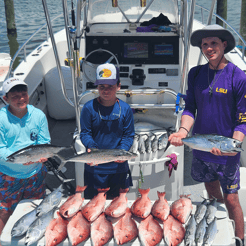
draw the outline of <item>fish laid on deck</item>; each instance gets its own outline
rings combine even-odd
[[[213,147],[220,149],[221,152],[226,152],[224,153],[233,152],[239,152],[243,151],[242,147],[242,143],[238,140],[231,138],[218,135],[208,134],[201,135],[199,134],[195,134],[194,136],[185,138],[182,139],[183,143],[193,149],[209,152],[211,151]]]
[[[67,228],[68,220],[64,219],[60,214],[61,213],[57,212],[57,218],[54,218],[50,223],[46,229],[45,234],[45,245],[48,246],[53,246],[57,245],[66,239],[67,235]]]
[[[152,207],[151,212],[151,214],[162,221],[165,221],[170,213],[170,207],[165,197],[166,192],[161,192],[157,191],[158,197],[160,199],[157,199]]]
[[[93,223],[91,227],[91,239],[92,245],[96,246],[100,246],[104,245],[108,242],[113,238],[113,227],[111,222],[107,220],[104,213],[102,213]]]
[[[105,209],[105,214],[112,217],[117,218],[125,214],[127,208],[127,204],[128,200],[126,196],[126,195],[129,190],[129,188],[125,189],[120,189],[119,192],[119,196],[113,199],[109,206]]]
[[[216,212],[217,212],[217,207],[218,205],[217,200],[215,197],[207,206],[207,208],[205,216],[207,224],[209,224],[214,220]]]
[[[117,244],[120,245],[121,245],[132,242],[138,237],[138,230],[136,222],[132,219],[132,214],[130,210],[131,209],[127,207],[125,215],[121,218],[113,228],[114,232],[114,238]]]
[[[208,226],[206,230],[206,233],[205,233],[203,241],[203,245],[210,246],[212,245],[218,231],[217,228],[217,219],[216,216],[213,220]]]
[[[197,227],[195,235],[195,240],[196,244],[204,242],[203,241],[203,239],[206,232],[207,222],[206,224],[206,219],[204,216],[203,218],[197,225]]]
[[[138,189],[141,195],[141,197],[138,197],[134,202],[131,207],[131,212],[136,216],[141,218],[145,218],[150,214],[152,206],[151,201],[148,196],[148,194],[150,190],[150,188],[148,189]]]
[[[186,227],[186,231],[184,241],[185,245],[190,246],[192,245],[195,239],[195,236],[197,225],[193,214],[191,214],[190,218]]]
[[[207,209],[207,200],[205,199],[204,198],[203,202],[202,202],[197,206],[196,211],[194,216],[197,224],[201,223],[200,222],[204,217],[206,213]]]
[[[81,210],[84,217],[90,222],[91,222],[95,221],[102,212],[103,212],[106,200],[106,193],[109,189],[110,188],[106,188],[104,189],[98,189],[98,194],[91,199]]]
[[[76,193],[68,198],[62,205],[59,210],[59,211],[63,217],[68,218],[70,218],[78,212],[82,207],[84,199],[82,196],[82,192],[88,187],[86,186],[82,186],[84,187],[78,186],[76,188]]]
[[[139,239],[141,243],[141,245],[147,246],[151,246],[158,245],[161,241],[163,237],[163,230],[159,223],[155,220],[151,214],[148,217],[141,221],[138,229],[139,231]]]

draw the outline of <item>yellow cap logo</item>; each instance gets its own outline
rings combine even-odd
[[[107,78],[111,76],[112,74],[111,70],[104,68],[106,69],[104,69],[99,72],[99,76],[105,78]]]

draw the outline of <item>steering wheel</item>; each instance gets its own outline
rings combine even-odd
[[[110,63],[114,58],[117,64],[116,67],[120,68],[119,67],[119,62],[116,56],[111,52],[107,50],[99,48],[91,52],[83,59],[82,68],[83,73],[87,80],[92,82],[95,83],[96,79],[96,71],[97,67],[101,64],[97,65],[87,61],[88,57],[90,56],[94,53],[99,52],[105,52],[110,54],[112,56],[104,63]]]

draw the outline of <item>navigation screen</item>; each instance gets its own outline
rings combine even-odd
[[[124,43],[124,58],[148,58],[148,43]]]
[[[154,48],[154,55],[163,56],[169,55],[173,55],[173,45],[169,44],[157,44],[159,45],[155,45]]]

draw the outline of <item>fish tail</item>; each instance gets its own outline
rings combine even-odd
[[[157,191],[158,196],[159,198],[163,197],[164,199],[166,192],[161,192]]]
[[[76,193],[81,193],[88,187],[86,186],[79,186],[79,184],[76,188]]]
[[[109,190],[111,189],[109,188],[99,188],[97,189],[98,193],[105,193]]]
[[[57,171],[61,171],[61,170],[65,165],[67,161],[67,159],[66,161],[63,157],[59,156],[58,157],[61,161],[61,163],[57,170]]]
[[[140,196],[147,195],[149,193],[150,189],[151,188],[146,189],[142,189],[140,188],[138,189],[140,194],[142,195]]]
[[[120,188],[119,191],[119,193],[127,193],[129,190],[129,188],[124,189]]]

